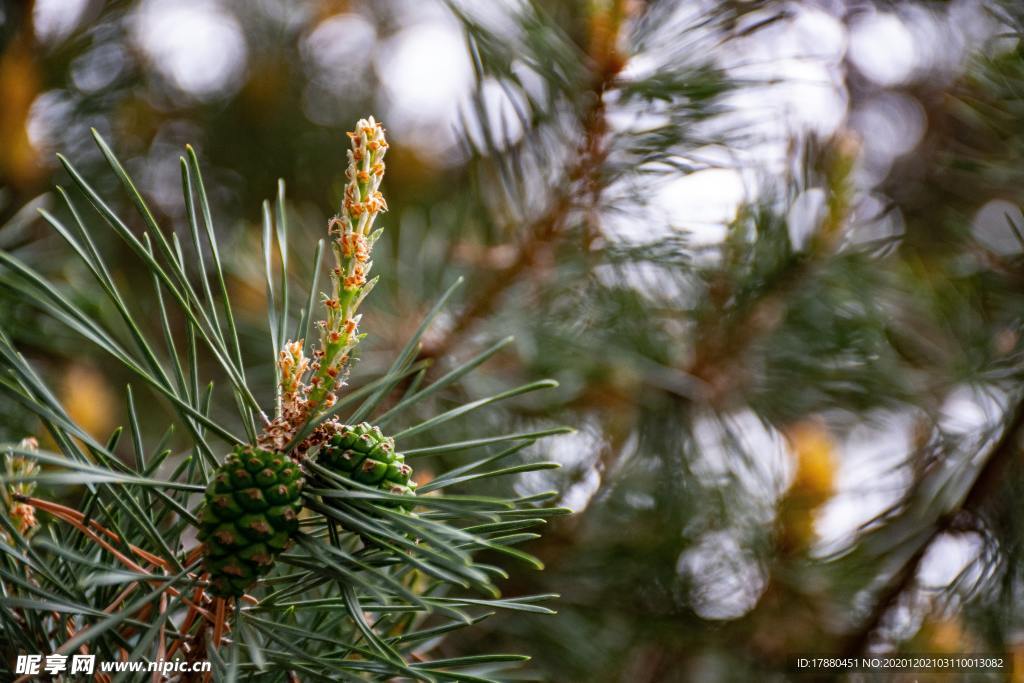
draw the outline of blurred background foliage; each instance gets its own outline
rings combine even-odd
[[[272,349],[258,348],[265,304],[259,261],[259,206],[281,176],[288,183],[297,292],[310,286],[312,248],[342,195],[346,128],[373,112],[389,129],[388,228],[376,271],[384,277],[366,312],[367,343],[352,384],[395,352],[445,286],[459,273],[469,282],[420,352],[437,371],[507,335],[516,337],[460,394],[438,397],[452,406],[516,379],[555,376],[561,389],[488,414],[504,428],[569,423],[577,434],[544,445],[562,470],[526,473],[514,485],[522,495],[558,487],[577,515],[557,521],[532,548],[548,569],[511,579],[509,594],[560,592],[559,616],[542,619],[502,616],[445,643],[452,655],[497,648],[530,653],[534,674],[548,681],[655,681],[784,679],[795,652],[1019,652],[1024,672],[1024,539],[1020,442],[1023,419],[1021,321],[1024,299],[1024,47],[1024,12],[1013,2],[570,0],[485,2],[286,0],[7,0],[0,10],[0,243],[102,310],[88,276],[33,213],[66,178],[54,153],[66,154],[116,207],[126,202],[91,142],[90,127],[110,140],[164,224],[186,235],[177,158],[186,142],[197,148],[225,249],[250,372],[270,394]],[[72,416],[101,438],[124,420],[120,375],[26,302],[4,295],[0,315],[5,331],[48,351],[38,357]],[[38,429],[25,412],[5,404],[0,423],[11,441]],[[138,264],[113,238],[118,279],[129,280]],[[158,417],[160,401],[139,402]]]

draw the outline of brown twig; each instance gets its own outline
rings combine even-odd
[[[154,582],[161,581],[165,578],[152,574],[144,567],[125,555],[107,541],[104,536],[121,543],[121,538],[94,519],[88,520],[89,528],[85,524],[85,519],[82,513],[62,505],[34,497],[18,496],[24,502],[49,513],[71,525],[105,549],[129,569],[153,577]],[[161,611],[166,610],[166,594],[181,598],[182,603],[189,607],[188,617],[182,629],[183,635],[190,628],[196,616],[202,616],[204,620],[216,623],[216,617],[200,606],[203,594],[202,587],[197,590],[195,601],[188,599],[178,590],[168,584],[160,598]],[[170,566],[165,560],[131,544],[126,544],[131,551],[145,561],[164,570],[170,572]],[[139,582],[134,582],[121,592],[104,611],[111,614],[138,586]],[[201,552],[201,548],[194,548],[186,557],[189,564],[195,561]],[[175,640],[167,655],[168,659],[178,648],[181,640]],[[140,619],[144,619],[152,605],[145,605],[140,613]],[[160,649],[164,648],[162,631]],[[256,602],[251,596],[244,596],[250,600]]]
[[[226,599],[217,597],[215,600],[215,614],[213,640],[214,647],[219,648],[226,628]]]
[[[175,653],[179,647],[183,646],[184,642],[187,638],[188,634],[200,613],[194,605],[202,604],[204,596],[204,590],[202,586],[198,586],[194,595],[192,603],[189,604],[189,609],[184,620],[178,630],[181,636],[173,642],[168,650],[167,659],[170,659]]]
[[[120,593],[115,598],[104,610],[104,613],[111,614],[130,594],[136,590],[138,586],[138,582],[132,582]]]
[[[23,496],[14,496],[17,500],[27,503],[38,509],[45,511],[73,526],[99,544],[114,555],[124,564],[130,568],[141,573],[148,574],[144,569],[111,545],[103,538],[99,534],[103,535],[117,542],[121,542],[121,538],[94,519],[89,519],[87,527],[84,514],[71,508],[39,498]],[[169,572],[171,566],[165,560],[134,545],[126,544],[128,548],[140,558]]]

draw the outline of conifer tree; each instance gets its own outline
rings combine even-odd
[[[313,3],[292,14],[239,1],[217,4],[248,36],[250,70],[230,90],[190,101],[160,67],[133,61],[97,93],[79,87],[86,58],[105,44],[125,48],[140,2],[111,3],[69,39],[32,58],[31,24],[19,6],[7,10],[0,87],[10,105],[0,125],[30,114],[30,103],[4,74],[25,72],[66,118],[59,169],[25,164],[21,136],[0,153],[0,177],[13,199],[0,213],[0,346],[4,436],[0,521],[0,668],[21,652],[86,651],[113,658],[211,659],[215,677],[260,680],[512,680],[669,682],[788,680],[797,655],[1020,653],[1022,333],[1024,15],[1015,1],[885,0],[841,3],[556,0],[518,3]],[[433,27],[456,25],[472,83],[451,137],[418,138],[389,118],[388,138],[373,118],[355,126],[347,164],[338,160],[338,126],[397,99],[383,67],[422,13]],[[738,177],[744,194],[718,225],[664,211],[687,180],[715,178],[695,214]],[[833,92],[841,110],[831,125],[773,108],[809,81]],[[181,161],[182,199],[149,164],[186,133],[196,139]],[[74,396],[99,397],[129,383],[102,435]],[[865,58],[856,38],[885,29],[907,63]],[[290,179],[274,200],[253,211],[277,173]],[[65,189],[33,203],[52,175]],[[45,202],[42,225],[25,218]]]

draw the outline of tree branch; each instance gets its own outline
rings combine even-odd
[[[542,248],[549,248],[560,239],[573,209],[581,203],[590,216],[600,197],[602,187],[598,177],[608,155],[605,97],[625,63],[615,44],[626,17],[626,2],[617,0],[602,21],[594,20],[592,28],[594,32],[589,50],[592,61],[593,82],[589,93],[592,101],[581,116],[582,138],[577,151],[577,161],[566,169],[567,187],[555,197],[550,208],[526,229],[509,264],[494,274],[488,283],[477,292],[457,316],[453,325],[441,339],[423,348],[420,358],[442,358],[477,322],[492,313],[500,302],[501,296],[535,266]],[[588,228],[587,247],[595,235]]]
[[[1000,483],[1006,470],[1019,450],[1019,442],[1024,429],[1024,398],[1017,403],[999,441],[993,448],[970,488],[959,505],[940,517],[927,537],[902,567],[895,573],[887,586],[883,588],[873,609],[859,629],[849,637],[843,649],[844,655],[852,656],[863,653],[870,643],[870,639],[886,615],[896,604],[901,596],[913,586],[921,564],[928,550],[937,538],[951,529],[956,519],[964,514],[976,512]]]

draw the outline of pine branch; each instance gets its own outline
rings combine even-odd
[[[356,309],[369,289],[369,250],[380,231],[372,231],[372,217],[385,207],[376,187],[383,172],[383,130],[370,118],[355,136],[344,215],[332,223],[331,247],[337,257],[319,367],[302,363],[301,350],[289,343],[279,360],[283,419],[301,413],[304,422],[263,448],[236,437],[210,409],[213,389],[201,395],[196,340],[201,339],[230,385],[244,425],[261,409],[240,365],[238,340],[198,166],[183,159],[183,191],[198,249],[197,195],[230,329],[222,330],[205,273],[195,289],[175,240],[165,238],[125,170],[102,139],[95,140],[155,238],[137,237],[81,175],[73,176],[104,220],[132,248],[155,285],[160,320],[157,345],[129,307],[91,233],[68,199],[78,234],[48,213],[43,215],[90,270],[123,322],[131,345],[60,288],[7,252],[0,252],[3,282],[51,317],[91,341],[166,400],[184,426],[190,447],[177,455],[167,448],[167,433],[151,455],[131,387],[126,398],[133,458],[117,457],[120,428],[103,444],[72,418],[4,331],[0,331],[0,359],[8,372],[0,387],[50,431],[55,451],[38,450],[29,442],[0,447],[6,466],[0,478],[0,630],[23,635],[0,646],[3,662],[24,651],[66,653],[85,645],[102,657],[209,659],[226,678],[257,671],[300,671],[317,678],[492,679],[460,673],[478,670],[491,676],[524,659],[520,654],[434,659],[427,655],[442,634],[481,622],[480,607],[550,614],[537,603],[550,595],[501,599],[494,580],[506,571],[476,558],[485,551],[540,569],[540,562],[516,546],[537,536],[522,530],[568,511],[548,505],[555,493],[524,497],[462,495],[449,489],[559,466],[550,462],[501,462],[542,438],[570,431],[545,423],[539,428],[461,438],[446,433],[451,424],[490,406],[556,384],[549,381],[533,382],[416,419],[411,412],[490,358],[501,344],[421,388],[417,382],[385,416],[401,423],[392,438],[363,421],[381,411],[383,400],[401,381],[424,370],[414,351],[458,283],[452,286],[383,374],[337,399],[326,414],[315,413],[358,341]],[[289,317],[286,288],[273,285],[287,277],[284,184],[279,184],[277,211],[264,210],[264,265],[269,306],[267,334],[276,350]],[[416,497],[412,469],[403,459],[475,451],[479,457],[432,481],[431,496]],[[79,510],[30,490],[35,486],[84,488]],[[171,310],[185,319],[188,344],[186,360],[173,328]],[[29,543],[38,512],[53,543]],[[217,458],[213,436],[235,447],[227,457]],[[271,250],[276,235],[282,273],[275,273]],[[81,615],[74,629],[64,627],[62,614]],[[332,381],[325,392],[312,380],[321,373]],[[167,477],[160,465],[172,456],[177,461]],[[195,494],[204,494],[202,507],[193,511]],[[185,616],[178,626],[168,620],[181,611]],[[292,652],[294,640],[306,642],[302,651]],[[432,646],[418,644],[424,630]]]
[[[725,246],[725,266],[709,275],[709,310],[702,314],[695,335],[695,351],[685,373],[700,380],[705,390],[702,400],[715,404],[739,387],[738,373],[743,371],[742,359],[747,350],[766,338],[782,324],[792,293],[827,266],[846,229],[853,201],[852,172],[859,151],[858,146],[849,133],[840,133],[822,149],[812,146],[807,153],[816,157],[812,161],[822,167],[821,181],[828,200],[825,213],[802,253],[792,245],[783,225],[764,231],[759,226],[757,238],[749,245],[737,244],[743,237],[735,237],[736,243]],[[755,252],[775,248],[784,254],[777,263],[760,263]],[[766,268],[765,271],[742,273],[744,258],[751,258],[751,268]],[[757,277],[757,288],[752,288],[743,276]],[[769,209],[769,216],[754,220],[774,221]],[[732,228],[738,232],[742,227],[742,219]],[[772,244],[781,239],[784,245]]]
[[[574,155],[575,161],[565,169],[566,187],[556,193],[548,210],[524,229],[509,264],[491,276],[487,285],[480,289],[460,311],[445,335],[422,350],[421,358],[443,357],[478,323],[495,311],[504,293],[529,274],[537,264],[544,261],[543,255],[555,247],[562,238],[574,211],[579,210],[592,217],[588,221],[584,249],[589,250],[590,243],[596,236],[592,214],[599,203],[603,185],[601,175],[609,150],[607,142],[606,95],[625,63],[618,44],[622,26],[629,18],[626,0],[614,0],[609,8],[603,11],[595,9],[589,54],[591,83],[581,97],[589,102],[579,117],[581,139]]]
[[[1024,400],[1018,400],[1000,439],[990,451],[973,482],[959,504],[944,513],[931,525],[931,529],[920,545],[906,560],[880,592],[871,611],[857,630],[848,637],[841,649],[844,656],[854,656],[866,653],[873,635],[892,608],[896,606],[900,598],[914,586],[922,561],[935,540],[950,530],[963,515],[976,513],[1004,481],[1003,474],[1020,452],[1020,441],[1024,434]]]

